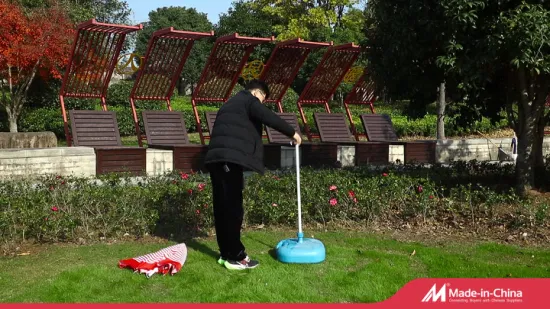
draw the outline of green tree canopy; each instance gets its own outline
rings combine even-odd
[[[545,100],[550,91],[550,2],[542,0],[536,1],[504,0],[499,1],[479,0],[441,0],[440,4],[444,8],[446,16],[453,24],[453,32],[447,46],[447,55],[439,57],[440,65],[460,77],[465,101],[479,106],[485,110],[493,112],[506,109],[510,123],[519,137],[517,170],[518,180],[518,189],[523,192],[537,185],[537,178],[542,181],[537,172],[544,170],[543,165],[542,146],[544,134],[544,127],[548,122],[550,115],[545,108]]]
[[[426,112],[426,105],[433,103],[437,97],[437,88],[445,80],[447,84],[446,88],[448,93],[452,94],[456,84],[448,74],[436,63],[439,56],[446,55],[446,45],[449,40],[450,30],[443,8],[439,4],[439,0],[386,1],[382,0],[370,0],[366,12],[366,26],[369,66],[369,72],[379,88],[379,93],[384,92],[388,100],[410,100],[409,109],[409,116],[416,117],[423,117]]]
[[[130,20],[131,10],[127,2],[122,0],[58,0],[59,4],[63,5],[67,11],[70,17],[74,22],[79,23],[94,18],[99,22],[119,24],[129,24]],[[50,5],[51,0],[17,0],[24,8],[31,9]]]
[[[144,55],[146,51],[149,40],[154,32],[163,28],[172,27],[177,30],[193,31],[198,32],[209,32],[214,28],[205,13],[199,13],[195,8],[177,7],[163,7],[149,13],[149,22],[145,23],[143,30],[138,35],[136,45],[136,52],[140,55]],[[188,86],[192,86],[198,82],[201,73],[204,68],[212,47],[212,42],[204,39],[196,41],[182,72],[182,79],[178,86],[178,91],[181,95]]]
[[[349,0],[307,1],[295,0],[289,1],[267,0],[249,0],[249,2],[255,9],[260,10],[271,16],[275,16],[283,21],[273,26],[274,30],[279,34],[278,38],[282,40],[300,37],[304,39],[311,39],[316,29],[321,28],[331,29],[333,31],[338,28],[342,28],[346,22],[350,26],[349,18],[346,19],[347,11],[355,5],[359,4],[360,0]]]
[[[238,33],[244,36],[267,38],[277,34],[273,30],[274,26],[280,22],[278,18],[265,13],[260,10],[255,9],[250,3],[241,0],[233,2],[227,13],[220,14],[219,22],[215,26],[216,38],[234,33]],[[250,56],[250,60],[257,60],[267,61],[273,49],[272,44],[260,44]]]
[[[415,103],[425,95],[425,101],[433,100],[436,94],[435,86],[442,79],[451,82],[452,97],[471,107],[465,120],[473,120],[482,115],[497,119],[503,110],[507,111],[509,121],[519,137],[517,170],[519,191],[524,192],[535,184],[535,171],[543,169],[542,147],[544,127],[550,116],[544,109],[545,98],[550,92],[550,2],[541,1],[503,0],[499,1],[485,0],[393,1],[371,0],[367,10],[366,29],[369,52],[369,67],[376,80],[389,94],[398,98],[409,98]]]
[[[364,41],[364,35],[363,31],[364,17],[362,10],[355,7],[361,2],[357,0],[302,1],[251,0],[243,0],[242,4],[249,12],[253,12],[259,18],[271,21],[271,31],[278,41],[297,38],[313,41],[326,42],[332,41],[336,44],[352,42],[357,44]],[[321,59],[324,49],[313,52],[306,61],[292,85],[293,90],[300,93]]]

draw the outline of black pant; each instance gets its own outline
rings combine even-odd
[[[213,194],[213,206],[216,235],[221,257],[228,260],[234,260],[239,261],[247,257],[244,246],[241,242],[240,237],[244,213],[243,206],[243,191],[244,187],[243,170],[241,166],[227,162],[228,171],[224,169],[224,163],[218,163],[209,166],[210,178],[211,178]]]

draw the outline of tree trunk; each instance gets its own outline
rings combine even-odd
[[[537,119],[530,113],[524,111],[519,113],[524,115],[519,119],[520,125],[520,132],[517,134],[518,138],[517,151],[518,149],[518,156],[516,164],[516,171],[517,189],[518,193],[522,195],[535,186],[535,177],[534,170],[535,152],[536,148],[535,144],[536,128]]]
[[[534,161],[533,164],[534,165],[535,181],[534,183],[537,188],[542,188],[546,183],[546,172],[544,158],[543,150],[544,136],[545,121],[544,117],[540,117],[537,126],[536,124],[535,140],[533,150]]]
[[[5,107],[8,117],[9,125],[11,133],[18,133],[18,128],[17,121],[21,113],[24,106],[26,96],[27,96],[30,87],[37,73],[40,62],[39,59],[34,65],[32,70],[29,76],[24,79],[19,84],[17,88],[13,86],[11,70],[12,67],[8,65],[9,73],[9,87],[10,99]]]
[[[437,140],[442,140],[446,139],[445,134],[445,120],[444,122],[445,115],[446,101],[446,97],[445,82],[440,83],[439,92],[439,98],[437,106],[437,130],[436,134]]]
[[[18,116],[15,110],[12,109],[8,107],[6,107],[6,112],[8,117],[9,127],[10,133],[17,133],[18,131],[18,127],[17,122]]]
[[[542,148],[544,129],[543,125],[546,94],[542,95],[540,89],[545,87],[540,87],[539,91],[535,91],[534,80],[524,68],[520,67],[518,74],[519,82],[520,100],[518,106],[518,122],[519,132],[517,132],[518,140],[518,156],[516,164],[516,189],[521,196],[536,186],[535,177],[535,171],[537,166],[542,160]]]
[[[183,78],[180,77],[178,80],[177,89],[178,89],[178,93],[180,96],[184,96],[186,95],[185,91],[186,87],[186,83],[184,82]]]

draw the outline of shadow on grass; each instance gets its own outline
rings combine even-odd
[[[188,231],[180,229],[177,229],[170,225],[167,224],[163,226],[165,228],[158,228],[153,234],[154,236],[159,237],[173,241],[179,243],[184,243],[187,247],[202,253],[211,257],[217,260],[219,257],[219,252],[212,249],[203,243],[196,240],[196,238],[201,237],[206,237],[208,234]]]
[[[273,248],[274,249],[270,249],[268,252],[268,253],[274,260],[278,261],[277,255],[277,251]]]
[[[202,243],[198,242],[194,239],[192,238],[188,238],[190,239],[184,240],[184,241],[188,247],[200,252],[213,258],[217,260],[219,257],[219,253],[216,251],[210,248]]]
[[[247,238],[248,238],[261,244],[269,248],[268,253],[274,260],[278,260],[277,258],[277,254],[275,248],[276,247],[272,244],[268,244],[265,242],[261,240],[254,237],[247,236]]]

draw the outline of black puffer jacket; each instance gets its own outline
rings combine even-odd
[[[264,124],[282,133],[289,137],[293,137],[295,133],[294,128],[265,106],[254,96],[248,91],[245,90],[240,92],[226,102],[218,111],[212,131],[209,145],[205,160],[206,166],[213,163],[222,162],[231,162],[242,166],[247,169],[263,174],[265,170],[263,159],[263,153],[262,130]]]

